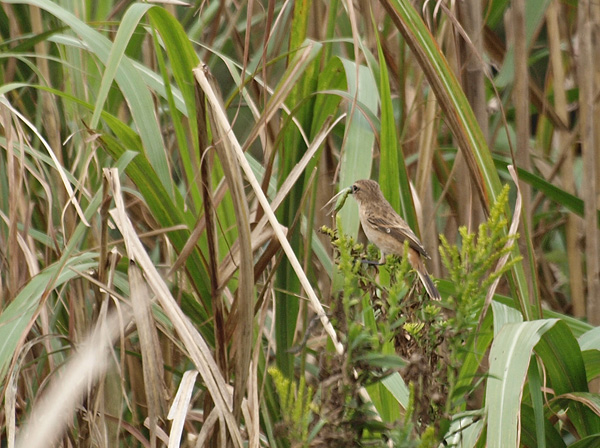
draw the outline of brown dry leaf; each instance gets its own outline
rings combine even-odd
[[[209,414],[208,416],[205,416],[204,422],[201,430],[196,441],[195,448],[202,448],[206,446],[208,441],[209,436],[212,434],[214,426],[216,425],[219,419],[219,415],[215,407]],[[224,446],[223,440],[221,440],[221,446]]]
[[[194,386],[198,371],[194,370],[190,370],[185,372],[182,378],[178,389],[167,417],[168,420],[172,420],[171,431],[169,435],[169,439],[168,448],[176,448],[180,446],[181,437],[188,409],[191,399]]]
[[[141,272],[135,262],[131,261],[129,265],[128,274],[129,279],[131,304],[138,334],[142,359],[143,375],[148,411],[151,447],[156,447],[156,432],[159,420],[164,416],[166,407],[164,396],[165,394],[163,360],[156,327],[152,315],[152,304],[151,295]]]

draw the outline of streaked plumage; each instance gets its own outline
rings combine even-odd
[[[428,274],[422,258],[430,258],[422,244],[407,224],[397,213],[382,194],[379,184],[372,180],[359,180],[352,185],[351,192],[359,206],[359,215],[362,227],[368,239],[382,251],[382,262],[388,254],[403,256],[405,239],[409,241],[409,249],[408,258],[411,265],[416,271],[428,294],[433,300],[440,300],[441,296]]]

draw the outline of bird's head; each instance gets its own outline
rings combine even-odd
[[[365,202],[366,202],[381,198],[382,194],[380,187],[378,183],[372,180],[365,179],[356,181],[350,188],[350,192],[359,204]]]

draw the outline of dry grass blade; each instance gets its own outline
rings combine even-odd
[[[234,390],[233,399],[233,413],[237,421],[240,417],[242,401],[245,395],[252,343],[254,298],[253,289],[254,280],[253,261],[250,230],[249,210],[244,191],[241,172],[232,149],[230,140],[226,136],[231,126],[229,122],[225,122],[215,119],[215,109],[223,110],[221,98],[216,96],[216,83],[211,79],[212,87],[211,91],[216,101],[207,103],[204,99],[204,92],[196,85],[197,108],[206,108],[210,121],[216,150],[220,160],[229,189],[235,211],[235,216],[238,234],[240,257],[238,287],[236,294],[237,312],[233,317],[235,321],[235,326],[232,350],[235,366]],[[225,351],[225,346],[219,348]],[[217,287],[218,283],[213,286]]]
[[[230,140],[232,149],[233,149],[240,165],[271,225],[283,249],[299,279],[302,286],[306,292],[313,307],[317,313],[327,333],[334,344],[337,353],[343,354],[344,350],[343,346],[338,339],[336,333],[311,285],[298,260],[291,246],[283,232],[277,219],[273,212],[263,191],[250,166],[245,157],[241,147],[235,136],[229,126],[225,111],[220,107],[220,103],[207,78],[204,69],[202,65],[194,69],[194,74],[198,83],[204,91],[208,100],[212,105],[216,120],[220,122],[223,129],[228,131],[224,134]]]
[[[6,441],[8,448],[11,448],[15,446],[16,429],[16,413],[17,397],[18,391],[16,370],[13,370],[10,376],[10,380],[6,386],[6,390],[4,396],[4,409],[6,422],[5,420],[4,424]]]
[[[109,186],[106,177],[104,177],[102,186],[103,194],[100,210],[100,254],[98,270],[98,280],[103,283],[106,282],[106,274],[108,254],[108,232],[109,228],[108,223],[108,214],[112,198],[110,197]]]
[[[584,168],[581,188],[584,201],[584,225],[586,237],[585,251],[587,274],[587,299],[586,314],[591,324],[600,325],[600,232],[598,228],[597,206],[600,189],[600,169],[598,161],[598,139],[600,135],[600,109],[597,102],[597,75],[600,65],[597,55],[595,41],[596,30],[598,25],[597,5],[592,6],[594,2],[584,0],[579,2],[578,13],[578,37],[580,44],[580,54],[577,60],[577,75],[579,83],[579,99],[582,158]]]
[[[197,108],[197,123],[200,151],[202,155],[200,162],[200,187],[202,195],[202,204],[204,212],[202,217],[205,225],[208,250],[208,272],[210,280],[210,290],[214,321],[214,332],[216,341],[215,348],[215,357],[223,373],[227,375],[229,370],[226,356],[227,348],[227,343],[225,339],[225,324],[226,314],[224,310],[223,302],[219,292],[220,282],[219,257],[216,208],[213,198],[212,190],[213,148],[208,134],[205,102],[197,88],[195,91]],[[199,218],[195,229],[195,237],[199,238],[201,234],[197,230],[201,230]],[[205,403],[205,410],[211,407],[210,403]],[[188,243],[193,242],[195,248],[196,240],[191,238]]]
[[[24,237],[19,233],[17,233],[16,240],[18,243],[20,248],[23,253],[28,272],[27,275],[33,277],[39,273],[40,269],[34,250],[34,248],[29,247],[28,243]],[[12,222],[5,214],[0,211],[0,219],[5,222],[8,227]],[[25,273],[21,272],[22,276]]]
[[[279,109],[284,111],[296,126],[306,144],[308,145],[308,139],[300,122],[297,116],[293,115],[290,109],[285,103],[285,97],[282,97],[276,105],[271,98],[269,101],[269,105],[262,114],[259,109],[247,88],[241,88],[241,94],[249,110],[252,114],[256,122],[254,126],[248,135],[243,145],[245,151],[260,135],[265,151],[265,159],[270,159],[270,143],[267,138],[265,128],[269,127],[269,121]],[[223,62],[227,67],[231,76],[239,85],[243,85],[243,81],[240,77],[238,71],[238,66],[231,60],[227,58],[223,58]],[[273,96],[275,91],[260,76],[255,76],[253,79],[267,94]],[[288,81],[286,91],[288,91],[294,83]],[[244,75],[248,74],[244,71]]]
[[[149,3],[160,4],[178,6],[190,7],[192,6],[190,3],[177,0],[145,0]]]
[[[35,406],[29,418],[20,431],[16,446],[23,448],[45,448],[49,446],[53,446],[65,427],[72,421],[72,415],[77,405],[88,388],[107,369],[109,356],[109,349],[122,332],[122,325],[126,326],[132,316],[127,312],[123,312],[120,316],[116,313],[111,314],[108,318],[100,322],[84,344],[66,365],[61,376],[57,375],[50,385],[43,398]]]
[[[148,284],[154,293],[165,314],[169,319],[180,338],[190,358],[199,372],[215,404],[215,411],[225,424],[227,429],[232,436],[233,446],[242,448],[242,439],[238,425],[231,411],[232,396],[206,342],[181,309],[173,297],[170,291],[146,252],[126,213],[117,170],[111,169],[104,172],[108,176],[115,201],[116,209],[111,211],[111,215],[121,233],[125,236],[129,244],[127,248],[129,257],[137,263],[144,273]]]
[[[576,133],[569,135],[570,121],[566,88],[566,71],[563,65],[563,61],[559,21],[559,8],[557,2],[551,2],[548,6],[546,23],[548,35],[549,53],[554,83],[553,81],[554,104],[558,118],[567,126],[556,130],[556,138],[558,147],[563,148],[561,160],[554,165],[560,170],[565,190],[572,194],[576,194],[576,185],[574,177],[575,145],[570,141]],[[565,232],[565,241],[568,263],[568,276],[570,280],[571,299],[573,304],[573,316],[578,317],[585,317],[585,297],[583,276],[583,268],[580,251],[578,244],[580,218],[570,212],[566,215]]]
[[[286,73],[286,79],[282,81],[269,99],[261,118],[254,126],[244,144],[244,149],[248,148],[260,133],[263,128],[283,106],[290,93],[297,84],[298,80],[302,74],[304,65],[309,61],[315,45],[314,41],[309,43],[298,51],[290,64],[291,69]],[[292,121],[298,125],[298,129],[304,141],[308,146],[308,139],[305,134],[303,128],[296,119]]]
[[[0,217],[5,221],[8,228],[5,252],[7,256],[11,261],[6,267],[8,276],[6,285],[2,285],[2,281],[0,278],[0,305],[4,306],[6,302],[12,299],[28,279],[36,275],[39,271],[35,247],[29,247],[28,241],[23,237],[27,235],[29,220],[26,210],[28,206],[24,189],[27,180],[24,150],[27,139],[27,135],[21,126],[19,120],[11,115],[9,109],[5,107],[0,107],[0,127],[4,128],[5,141],[2,145],[6,150],[6,180],[8,192],[8,213],[6,217],[0,210]],[[24,223],[24,229],[19,232],[18,225]],[[4,263],[0,262],[0,269],[4,268]]]
[[[206,447],[208,443],[208,439],[219,419],[218,414],[214,408],[208,415],[209,416],[205,416],[204,423],[196,441],[195,447],[200,448]],[[223,446],[223,443],[220,445]]]
[[[164,377],[163,360],[156,327],[153,321],[151,296],[148,290],[147,285],[139,268],[132,260],[128,270],[130,289],[131,303],[136,324],[142,357],[143,374],[148,410],[151,448],[156,446],[157,429],[159,418],[163,418],[166,407],[164,397],[165,392],[164,385]]]
[[[185,372],[180,383],[178,390],[168,414],[167,419],[172,420],[171,431],[169,437],[168,448],[175,448],[179,447],[188,408],[190,403],[195,381],[198,374],[199,373],[195,370]]]
[[[299,162],[292,169],[285,180],[279,188],[275,197],[270,205],[271,210],[275,212],[290,192],[312,159],[327,137],[339,122],[345,118],[347,114],[342,114],[331,124],[331,117],[328,117],[320,131],[318,132],[313,141],[307,148]],[[268,221],[267,215],[263,215],[253,230],[253,236],[260,231]],[[281,226],[282,229],[286,228]]]
[[[313,141],[306,150],[303,156],[290,172],[288,176],[279,188],[276,196],[271,205],[272,210],[275,211],[283,201],[283,200],[289,193],[296,183],[300,176],[323,143],[327,137],[332,132],[336,125],[346,118],[346,114],[344,113],[339,116],[333,123],[330,116],[325,121],[320,131],[318,132]],[[266,223],[266,220],[260,222]]]
[[[19,220],[17,213],[18,200],[21,195],[21,181],[17,161],[16,155],[13,149],[15,129],[13,127],[11,121],[11,117],[6,108],[2,107],[2,122],[6,139],[7,159],[7,166],[9,197],[9,220],[8,239],[7,243],[8,247],[7,253],[14,260],[9,267],[8,284],[8,293],[6,299],[4,299],[4,294],[0,295],[1,304],[4,305],[4,300],[10,300],[19,287],[19,271],[22,269],[18,260],[19,255],[17,237],[17,224]]]
[[[255,367],[258,356],[257,348],[255,345],[253,360],[250,365],[248,383],[248,398],[243,408],[246,427],[248,434],[248,447],[259,447],[260,431],[260,417],[259,384],[257,373],[257,369]],[[261,338],[256,339],[261,340]]]

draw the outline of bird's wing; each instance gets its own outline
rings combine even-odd
[[[367,221],[374,227],[381,231],[391,235],[399,241],[404,242],[407,238],[409,241],[409,246],[421,254],[426,258],[430,258],[430,257],[422,244],[414,233],[406,223],[400,220],[399,216],[397,220],[391,220],[384,217],[376,217],[371,215],[367,217]]]

